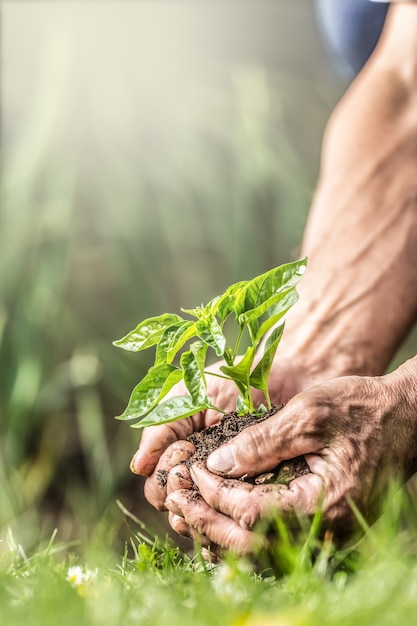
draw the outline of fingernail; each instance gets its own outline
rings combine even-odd
[[[138,452],[136,452],[131,461],[130,465],[130,469],[133,473],[137,474],[137,472],[135,468],[135,463],[136,459],[138,456]]]
[[[173,530],[179,534],[183,536],[190,537],[190,531],[188,526],[185,522],[183,518],[175,514],[174,513],[170,523],[170,524]]]
[[[165,506],[168,510],[177,515],[181,517],[183,517],[184,516],[181,508],[171,497],[168,497],[165,502]]]
[[[214,472],[226,473],[232,470],[234,466],[234,458],[232,450],[229,446],[224,446],[210,454],[207,460],[207,465],[208,469]]]
[[[182,459],[182,455],[181,451],[177,450],[173,452],[173,453],[170,460],[171,460],[172,466],[174,466],[180,463]]]

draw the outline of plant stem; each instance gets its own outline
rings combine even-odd
[[[209,407],[210,409],[215,410],[224,415],[226,415],[228,412],[214,405],[213,405]]]
[[[207,375],[213,376],[227,380],[230,380],[234,382],[233,379],[227,376],[221,374],[206,370],[204,370],[204,374]]]
[[[243,336],[244,328],[243,326],[240,326],[239,334],[235,345],[232,357],[232,362],[234,362],[235,357],[236,359],[237,354],[240,344],[242,336]]]
[[[268,388],[267,387],[264,391],[265,398],[267,403],[267,407],[269,411],[272,407],[272,403],[271,402]]]

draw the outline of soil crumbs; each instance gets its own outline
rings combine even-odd
[[[184,463],[188,466],[197,462],[205,462],[209,454],[223,444],[227,442],[246,428],[267,419],[273,415],[284,406],[274,406],[271,410],[265,412],[261,415],[247,414],[240,416],[235,412],[230,413],[224,416],[218,424],[211,426],[200,432],[193,433],[186,438],[195,445],[196,449],[194,455]],[[294,479],[310,472],[309,468],[303,455],[290,460],[282,462],[275,468],[269,472],[253,477],[242,477],[240,480],[254,484],[266,484],[270,483],[287,485]]]

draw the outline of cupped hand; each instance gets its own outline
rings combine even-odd
[[[147,477],[145,484],[145,496],[151,504],[160,510],[165,510],[164,504],[168,493],[179,488],[186,488],[192,485],[188,470],[184,463],[194,452],[194,446],[186,440],[191,433],[201,430],[218,422],[222,415],[219,411],[208,409],[193,416],[162,425],[144,428],[139,447],[131,462],[131,470],[135,473]],[[207,376],[207,382],[208,394],[215,406],[219,406],[225,411],[231,411],[235,406],[238,391],[230,381],[214,376]],[[169,392],[170,397],[188,393],[182,381]],[[220,366],[224,363],[220,362],[207,369],[216,373],[220,372]]]
[[[248,428],[208,457],[207,466],[195,465],[191,468],[191,477],[199,491],[198,497],[190,498],[187,490],[177,490],[168,496],[166,506],[184,521],[193,532],[199,532],[214,543],[239,553],[250,551],[255,535],[253,530],[260,519],[279,513],[291,523],[300,516],[313,516],[319,508],[323,513],[323,529],[332,529],[336,541],[342,542],[353,534],[357,525],[351,502],[355,503],[365,518],[371,521],[376,517],[389,478],[405,480],[415,471],[417,452],[417,415],[414,402],[410,401],[410,389],[415,389],[415,375],[412,382],[405,376],[394,373],[383,377],[346,376],[318,385],[298,394],[278,413],[266,421]],[[281,462],[304,454],[311,472],[293,480],[288,486],[271,484],[253,485],[236,479],[243,476],[253,476],[272,469]]]
[[[146,499],[159,510],[166,510],[165,501],[168,494],[179,489],[187,489],[193,484],[188,469],[183,463],[194,453],[194,446],[186,440],[188,435],[196,431],[201,430],[220,421],[222,414],[213,410],[206,410],[193,416],[163,425],[149,427],[144,429],[139,447],[131,462],[131,468],[133,472],[147,477],[144,490]],[[286,365],[285,360],[281,359],[278,365],[272,368],[273,384],[271,394],[272,401],[278,404],[286,402],[290,397],[308,385],[302,367],[296,368],[294,364]],[[213,404],[219,407],[226,413],[235,410],[238,391],[233,382],[216,376],[207,376],[207,390]],[[185,386],[181,382],[170,391],[170,396],[180,395],[186,393]],[[262,392],[254,391],[255,404],[262,402],[264,398]],[[221,361],[208,368],[215,373],[220,372]]]

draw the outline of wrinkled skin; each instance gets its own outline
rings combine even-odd
[[[209,457],[207,465],[213,471],[217,462],[227,476],[236,477],[267,471],[283,460],[305,454],[311,473],[293,480],[289,485],[254,485],[220,477],[199,464],[191,467],[191,476],[201,495],[199,499],[190,500],[186,490],[172,491],[165,504],[191,528],[216,544],[242,554],[252,548],[254,537],[252,531],[258,521],[275,512],[283,514],[288,520],[296,519],[299,514],[311,517],[320,507],[323,514],[323,528],[332,530],[337,541],[342,542],[353,534],[358,524],[348,500],[353,501],[368,521],[374,520],[389,477],[404,480],[414,472],[417,447],[415,428],[417,412],[407,388],[402,389],[395,376],[369,378],[353,376],[341,378],[319,385],[299,394],[280,412],[262,424],[250,427]],[[228,455],[218,456],[228,448]]]
[[[332,529],[337,541],[342,542],[356,530],[356,519],[349,502],[353,501],[368,521],[372,521],[378,513],[380,500],[389,478],[407,479],[415,470],[417,413],[412,381],[417,381],[417,360],[411,360],[391,375],[380,377],[345,376],[312,387],[293,396],[281,411],[266,421],[246,429],[231,442],[209,456],[207,463],[209,470],[200,464],[187,469],[182,463],[194,453],[194,446],[181,438],[194,427],[194,422],[187,420],[175,423],[167,430],[168,436],[163,440],[165,444],[178,436],[156,460],[156,464],[145,485],[145,496],[159,510],[169,509],[171,526],[179,534],[196,538],[204,546],[216,546],[242,553],[251,551],[257,539],[252,531],[259,520],[275,512],[283,514],[290,523],[300,515],[312,516],[320,507],[323,513],[323,529]],[[271,469],[282,461],[304,454],[312,473],[294,479],[288,487],[281,485],[251,485],[234,479],[246,475],[251,476]],[[162,469],[168,472],[167,484],[163,486],[158,483],[157,472]],[[141,446],[142,452],[153,441],[153,429],[147,429],[148,437]],[[201,496],[188,493],[193,484],[197,485]],[[135,470],[142,469],[139,464],[141,457],[135,456]],[[159,435],[160,426],[154,432]]]
[[[164,425],[146,428],[143,433],[140,446],[131,463],[132,472],[148,477],[145,483],[145,496],[152,505],[161,511],[166,509],[165,502],[168,494],[177,489],[190,488],[192,481],[188,469],[180,463],[190,458],[194,451],[194,446],[185,439],[190,433],[203,429],[218,422],[222,415],[212,410],[208,410],[194,416]],[[287,365],[283,359],[274,369],[273,374],[275,382],[272,398],[273,402],[277,404],[284,403],[298,391],[310,384],[311,380],[297,374],[293,366]],[[238,393],[233,383],[220,378],[207,376],[208,392],[214,405],[223,407],[225,411],[231,411],[235,409],[236,398]],[[168,473],[167,485],[161,485],[158,476],[161,471]],[[177,395],[185,392],[180,383],[171,391],[171,395]],[[263,395],[255,393],[255,399],[259,402],[263,399]],[[221,362],[208,369],[218,371]]]
[[[208,410],[195,416],[164,425],[146,428],[143,433],[139,449],[132,459],[131,468],[133,472],[147,477],[144,489],[145,498],[156,508],[162,512],[168,509],[166,502],[168,496],[181,491],[190,489],[193,485],[189,469],[181,463],[188,459],[194,452],[194,445],[185,440],[188,435],[218,422],[222,415],[212,410]],[[295,358],[291,364],[282,359],[272,368],[271,377],[274,381],[274,390],[271,394],[271,400],[276,404],[286,403],[295,393],[311,384],[312,379],[307,378],[303,368],[295,365]],[[221,544],[215,546],[212,538],[204,533],[204,529],[186,521],[173,504],[170,504],[169,522],[174,531],[181,535],[191,537],[198,541],[200,545],[210,547],[209,558],[213,559],[213,553],[220,553],[228,546]],[[234,384],[220,378],[207,376],[208,393],[215,405],[223,407],[225,411],[235,410],[237,391]],[[201,507],[205,510],[207,504],[196,499],[188,505],[196,516]],[[185,392],[181,383],[171,391],[171,396]],[[167,472],[167,482],[158,480],[159,471]],[[254,396],[256,402],[264,400],[263,396],[255,391]],[[235,527],[234,521],[223,520],[227,527]],[[222,363],[218,362],[211,369],[217,373]],[[248,546],[250,533],[246,533],[245,545]],[[241,550],[245,549],[242,543]]]

